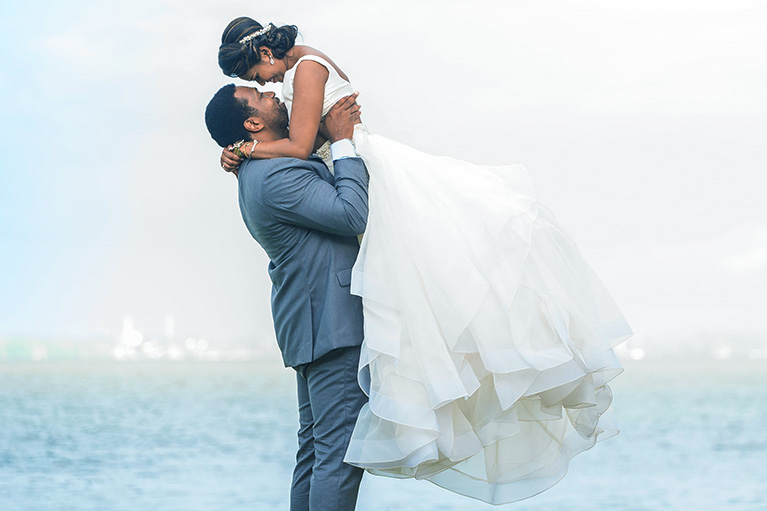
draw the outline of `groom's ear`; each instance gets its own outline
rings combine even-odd
[[[263,130],[265,126],[261,119],[257,117],[250,117],[244,121],[243,125],[248,132],[253,133],[257,133]]]

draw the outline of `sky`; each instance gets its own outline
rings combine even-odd
[[[221,33],[230,20],[243,14],[264,22],[296,24],[305,43],[328,53],[359,89],[366,124],[371,130],[431,153],[452,156],[484,164],[523,163],[532,175],[542,199],[574,236],[581,250],[613,294],[640,339],[705,334],[767,334],[764,317],[767,306],[767,143],[767,5],[758,1],[491,1],[299,1],[266,3],[196,0],[29,2],[9,0],[0,11],[0,337],[55,338],[107,337],[119,334],[125,314],[148,335],[161,335],[167,315],[174,316],[178,335],[237,341],[271,339],[267,258],[247,232],[239,214],[235,179],[218,168],[219,149],[204,130],[203,111],[214,91],[233,80],[222,75],[215,61]]]

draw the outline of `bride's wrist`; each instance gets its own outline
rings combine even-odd
[[[231,146],[230,150],[236,155],[241,158],[246,159],[253,159],[258,157],[252,156],[256,146],[260,141],[256,140],[248,141],[240,140]]]
[[[246,153],[248,159],[253,159],[253,152],[260,141],[256,140],[252,140],[253,141],[249,142],[249,147],[244,147],[242,151]]]

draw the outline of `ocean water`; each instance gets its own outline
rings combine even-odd
[[[293,372],[274,362],[226,363],[165,362],[0,362],[0,511],[138,511],[285,510],[296,440],[297,418]],[[565,479],[543,494],[518,503],[495,507],[445,491],[425,481],[395,480],[365,475],[357,510],[458,511],[501,510],[634,511],[752,511],[767,510],[767,363],[757,361],[692,364],[633,364],[614,382],[614,408],[623,432],[575,458]]]

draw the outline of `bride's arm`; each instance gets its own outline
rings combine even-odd
[[[294,83],[294,98],[291,115],[289,131],[289,138],[268,142],[257,143],[255,148],[250,155],[251,143],[245,144],[241,149],[243,153],[249,154],[251,158],[260,159],[280,157],[291,157],[303,159],[307,159],[314,150],[319,128],[323,106],[325,86],[329,75],[328,70],[320,64],[312,61],[304,61],[299,64],[295,74]]]

